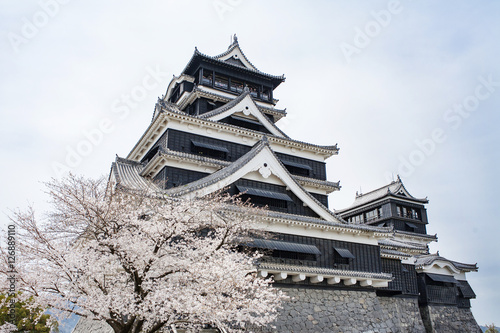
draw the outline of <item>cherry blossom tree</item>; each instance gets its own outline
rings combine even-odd
[[[31,207],[26,211],[13,211],[11,219],[16,226],[16,268],[17,288],[24,297],[33,297],[36,305],[69,314],[73,313],[89,319],[104,321],[116,332],[159,332],[181,321],[193,327],[198,324],[216,324],[233,330],[266,325],[274,320],[284,295],[270,285],[271,281],[257,277],[255,262],[261,255],[254,252],[237,251],[238,247],[252,232],[252,207],[234,198],[220,194],[202,199],[173,199],[151,191],[134,192],[112,187],[103,179],[93,180],[71,176],[61,181],[53,181],[47,184],[53,210],[40,220]],[[1,274],[6,278],[9,268],[6,260]],[[249,214],[235,214],[235,206]],[[6,248],[2,248],[2,257],[7,258]]]

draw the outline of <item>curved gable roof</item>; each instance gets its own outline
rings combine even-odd
[[[469,272],[470,271],[477,271],[478,269],[477,264],[469,264],[452,261],[443,257],[438,254],[431,254],[418,256],[415,260],[415,265],[417,269],[425,269],[432,266],[436,265],[439,267],[450,267],[452,270]]]
[[[319,216],[328,221],[345,222],[322,204],[299,184],[288,171],[271,149],[266,136],[250,150],[250,151],[228,166],[217,171],[203,178],[180,187],[172,188],[165,191],[166,195],[177,196],[186,196],[191,197],[207,195],[230,185],[250,172],[257,171],[265,178],[273,174],[279,178],[295,195]]]
[[[245,115],[251,115],[257,119],[269,132],[278,137],[290,138],[282,131],[266,116],[262,112],[251,97],[249,89],[245,87],[244,91],[236,98],[222,106],[211,111],[200,115],[197,117],[204,119],[209,119],[214,121],[218,121],[231,115],[237,112],[241,112]]]
[[[191,71],[196,70],[196,65],[198,60],[203,60],[220,65],[229,67],[233,69],[242,70],[248,73],[263,77],[273,82],[274,88],[278,86],[282,82],[286,80],[284,74],[279,76],[265,73],[257,69],[247,58],[242,51],[236,39],[230,46],[227,51],[216,56],[211,56],[201,53],[196,47],[192,57],[182,72],[182,74],[187,74]]]
[[[138,162],[122,158],[117,156],[115,161],[112,165],[111,169],[111,173],[114,178],[115,182],[115,186],[128,190],[133,191],[137,191],[150,192],[148,191],[160,192],[161,190],[158,186],[148,179],[141,176],[140,177],[140,173],[144,167],[144,165]]]
[[[343,209],[337,210],[338,213],[343,213],[365,205],[380,199],[387,197],[391,197],[409,200],[422,204],[428,203],[428,198],[417,198],[411,195],[407,190],[403,184],[399,176],[397,180],[393,181],[389,184],[364,194],[360,194],[356,193],[356,197],[354,203],[350,206]]]
[[[233,37],[233,42],[228,48],[228,50],[214,57],[216,59],[222,60],[228,62],[229,59],[233,59],[238,60],[230,63],[235,64],[239,62],[248,69],[259,71],[249,60],[245,55],[239,45],[238,40],[235,33]]]

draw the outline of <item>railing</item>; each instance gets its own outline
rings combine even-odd
[[[243,91],[244,87],[242,85],[240,86],[241,85],[235,86],[237,85],[231,85],[230,90],[234,92],[241,93]]]
[[[212,83],[212,79],[210,78],[202,78],[201,83],[206,85],[210,85],[211,87]]]
[[[220,81],[216,79],[214,83],[214,86],[218,88],[225,89],[227,90],[228,88],[228,83],[226,82]]]
[[[379,219],[382,217],[380,216],[369,216],[371,217],[366,217],[365,223],[366,222],[368,222]]]

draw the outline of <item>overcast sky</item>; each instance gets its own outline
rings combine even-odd
[[[214,56],[228,49],[231,34],[236,33],[244,53],[259,70],[276,75],[286,74],[286,81],[274,91],[280,108],[287,108],[288,116],[277,124],[292,138],[319,144],[339,144],[340,154],[327,160],[328,179],[340,182],[343,189],[330,195],[330,209],[340,209],[352,204],[356,191],[367,192],[383,185],[399,173],[410,193],[417,197],[428,197],[429,234],[437,233],[439,239],[430,249],[452,260],[478,264],[480,272],[467,274],[478,298],[472,301],[472,310],[479,324],[500,323],[498,283],[500,243],[498,191],[500,78],[500,1],[252,1],[246,0],[170,1],[80,1],[74,0],[10,1],[0,0],[0,30],[1,194],[0,207],[4,226],[9,208],[23,207],[32,202],[40,212],[48,208],[41,183],[68,171],[91,177],[107,175],[116,154],[125,158],[150,122],[155,102],[165,91],[172,76],[180,74],[197,46],[201,52]]]

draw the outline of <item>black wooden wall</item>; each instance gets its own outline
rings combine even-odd
[[[195,171],[178,168],[172,167],[164,167],[154,178],[155,183],[165,189],[175,187],[192,182],[205,177],[209,175],[208,173],[204,173]]]
[[[382,269],[380,255],[380,250],[378,246],[365,244],[311,237],[287,234],[271,234],[272,238],[278,240],[295,243],[313,245],[317,247],[322,254],[317,256],[317,260],[306,264],[312,267],[335,268],[340,268],[350,270],[369,272],[382,272]],[[349,259],[349,263],[343,267],[338,267],[334,259],[334,248],[342,248],[347,249],[354,255],[355,259]],[[288,259],[282,259],[286,261]]]
[[[188,153],[192,153],[191,146],[191,141],[196,141],[226,148],[229,152],[226,157],[226,160],[230,161],[234,161],[250,151],[252,147],[244,145],[208,137],[171,129],[168,129],[166,133],[160,138],[155,146],[160,145],[169,149]],[[306,165],[310,167],[312,171],[309,177],[326,181],[326,164],[323,162],[315,161],[290,155],[280,153],[276,153],[279,159]]]
[[[395,259],[391,259],[381,258],[382,272],[393,274],[394,280],[389,283],[388,287],[384,288],[381,288],[376,292],[380,295],[391,295],[395,294],[412,295],[416,296],[418,293],[417,277],[414,265],[402,264],[400,260]]]
[[[255,188],[278,193],[283,193],[288,195],[294,202],[286,202],[286,208],[278,208],[270,206],[269,207],[270,210],[299,215],[315,217],[319,217],[311,208],[305,207],[300,199],[294,194],[283,186],[261,182],[245,179],[238,179],[230,189],[230,194],[237,194],[236,186],[241,186]]]

